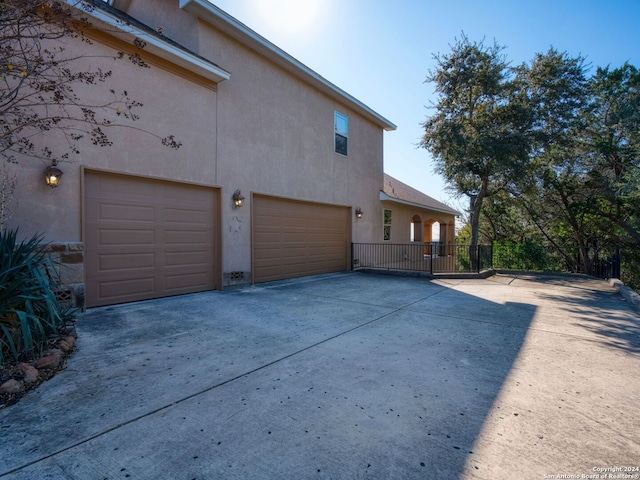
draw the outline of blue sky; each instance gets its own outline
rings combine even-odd
[[[433,172],[431,157],[427,151],[416,147],[421,137],[421,124],[430,113],[427,107],[434,99],[433,85],[423,83],[427,74],[434,66],[433,53],[449,53],[450,47],[463,32],[473,41],[495,42],[506,47],[505,54],[514,65],[530,61],[536,53],[547,51],[551,46],[572,56],[583,55],[592,66],[592,72],[598,66],[620,67],[626,61],[640,68],[640,0],[485,0],[210,0],[216,5],[330,81],[397,125],[397,130],[385,133],[384,146],[385,171],[396,178],[460,210],[467,203],[454,199],[445,189],[443,180]]]

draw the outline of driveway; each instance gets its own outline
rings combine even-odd
[[[483,280],[430,280],[351,272],[327,275],[89,310],[78,319],[79,347],[64,371],[0,413],[0,479],[314,479],[413,479],[591,478],[605,468],[640,467],[640,317],[607,282],[578,276],[499,275]]]

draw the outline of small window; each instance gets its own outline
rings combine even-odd
[[[391,240],[392,215],[392,211],[385,208],[384,213],[384,221],[383,234],[383,238],[386,242]]]
[[[337,112],[334,112],[334,121],[335,143],[335,152],[346,156],[348,152],[348,118],[345,116]]]

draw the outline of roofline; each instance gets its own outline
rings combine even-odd
[[[456,216],[457,217],[461,216],[460,212],[453,209],[449,210],[442,209],[404,200],[389,196],[384,191],[380,190],[380,201],[388,201],[416,207],[423,209],[434,211],[439,213],[443,213]]]
[[[97,7],[92,2],[81,0],[80,4],[87,7],[83,11],[104,26],[109,27],[108,33],[124,41],[131,42],[137,38],[144,39],[146,45],[144,50],[159,57],[216,83],[230,79],[230,73],[201,57],[175,46],[161,38],[125,22],[109,12]],[[63,0],[68,5],[79,9],[77,0]]]
[[[398,127],[394,124],[358,100],[327,80],[299,61],[218,7],[206,0],[179,0],[180,8],[214,26],[233,38],[267,58],[294,75],[335,99],[346,103],[360,114],[385,130],[392,131]]]

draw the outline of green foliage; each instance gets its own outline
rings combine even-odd
[[[28,240],[17,242],[17,230],[0,232],[0,366],[4,365],[8,359],[21,360],[40,352],[49,335],[57,332],[72,316],[71,312],[60,308],[52,288],[50,275],[53,269],[47,268],[45,253],[46,246],[41,243],[41,236],[35,236]]]
[[[472,42],[464,35],[453,46],[450,54],[435,56],[438,67],[427,76],[427,81],[433,83],[440,99],[434,107],[435,113],[423,123],[424,133],[421,146],[432,153],[437,172],[443,175],[447,183],[459,194],[470,197],[470,243],[476,245],[478,241],[478,230],[479,214],[485,199],[503,190],[507,184],[508,174],[517,170],[518,161],[526,155],[526,144],[523,140],[523,125],[527,123],[526,113],[519,104],[509,101],[515,91],[501,45],[494,44],[486,47],[483,42]]]
[[[502,242],[493,242],[493,265],[495,269],[515,270],[538,271],[559,271],[563,270],[562,266],[549,254],[547,249],[542,245],[538,243],[530,241],[526,241],[523,243],[515,243],[509,240]]]
[[[621,271],[620,279],[628,286],[640,294],[640,253],[637,249],[633,250],[628,249],[622,252]]]
[[[509,68],[499,46],[487,47],[464,37],[453,46],[450,54],[437,57],[439,67],[427,79],[435,84],[440,97],[435,114],[424,123],[425,132],[422,145],[433,154],[438,171],[458,194],[470,196],[469,225],[460,238],[472,244],[495,243],[497,262],[512,268],[566,270],[585,273],[593,271],[594,262],[619,245],[623,253],[622,281],[637,284],[640,275],[640,184],[640,71],[628,63],[619,68],[600,68],[589,78],[584,57],[573,57],[552,48],[517,67]]]

